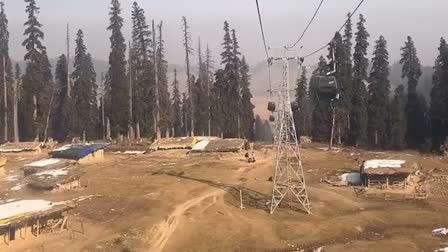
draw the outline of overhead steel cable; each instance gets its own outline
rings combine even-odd
[[[321,0],[314,14],[310,20],[308,24],[299,38],[294,44],[290,46],[286,46],[285,48],[289,50],[290,49],[294,48],[303,38],[305,34],[309,28],[316,17],[324,1],[325,0]]]
[[[264,31],[262,19],[259,5],[258,0],[256,0],[256,3],[258,15],[260,27],[265,51],[268,62],[269,64],[270,58],[266,41],[266,39]]]
[[[342,30],[345,26],[351,19],[361,6],[365,1],[366,0],[361,0],[360,2],[354,10],[349,16],[344,23],[340,28],[338,31],[339,32],[343,31]],[[309,57],[321,51],[326,48],[327,48],[328,44],[331,43],[332,40],[329,40],[331,41],[320,48],[314,51],[313,52],[306,55],[303,57],[305,58]]]

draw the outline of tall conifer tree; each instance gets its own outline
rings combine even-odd
[[[250,90],[250,81],[251,77],[249,71],[250,71],[249,66],[247,62],[245,57],[243,56],[241,60],[240,71],[241,80],[240,78],[241,106],[240,114],[241,118],[241,129],[242,135],[241,137],[252,140],[254,139],[254,120],[255,120],[253,111],[255,107],[252,103],[251,99],[253,97]]]
[[[82,136],[84,132],[89,139],[94,139],[98,136],[97,132],[99,113],[98,114],[97,97],[97,92],[96,75],[93,64],[91,55],[87,51],[87,49],[84,43],[84,35],[81,29],[77,34],[74,66],[74,70],[72,74],[73,84],[73,101],[75,109],[74,114],[75,122],[73,125],[73,130],[75,135]]]
[[[132,75],[133,79],[132,99],[133,105],[133,123],[140,128],[143,134],[147,135],[151,130],[153,123],[154,97],[154,85],[155,81],[154,72],[154,63],[152,62],[153,54],[152,50],[153,44],[151,32],[147,23],[144,10],[134,1],[132,9],[132,48],[133,50],[131,62]]]
[[[403,64],[402,73],[402,78],[406,78],[408,82],[408,98],[406,107],[407,121],[407,137],[406,135],[407,142],[410,147],[417,147],[425,142],[426,121],[422,105],[417,90],[418,82],[422,74],[420,61],[417,55],[417,51],[412,38],[408,36],[404,46],[401,49],[402,53],[400,63]]]
[[[52,81],[51,66],[48,59],[45,46],[43,46],[42,41],[44,38],[44,34],[41,29],[42,25],[38,22],[37,15],[39,12],[39,8],[34,0],[25,0],[26,5],[26,12],[28,15],[28,20],[24,23],[25,29],[24,36],[26,37],[22,44],[26,48],[27,52],[23,58],[27,63],[26,69],[23,78],[23,89],[22,98],[19,109],[22,140],[39,140],[44,134],[47,115],[49,112],[49,102],[50,98]]]
[[[112,133],[113,135],[122,134],[122,135],[127,134],[127,130],[129,121],[129,109],[128,96],[129,90],[128,81],[126,77],[126,44],[121,30],[123,26],[123,19],[121,16],[121,8],[119,0],[111,0],[110,13],[109,11],[110,19],[110,24],[108,28],[112,33],[110,37],[111,47],[111,51],[109,57],[109,72],[111,97],[110,106],[110,117]]]
[[[405,110],[406,102],[407,98],[405,89],[403,85],[399,85],[395,90],[395,94],[392,100],[390,108],[391,133],[391,146],[393,149],[400,150],[406,147],[406,143],[405,139],[406,133],[406,117]]]
[[[445,39],[441,37],[439,48],[438,47],[439,54],[435,62],[433,78],[433,87],[431,93],[431,104],[430,108],[431,128],[432,137],[433,149],[438,151],[441,145],[446,139],[448,136],[448,45]]]
[[[353,94],[357,94],[352,96],[352,109],[350,118],[351,122],[350,124],[351,128],[350,133],[350,143],[357,146],[366,144],[367,140],[367,125],[368,121],[367,108],[367,92],[365,82],[368,78],[367,69],[369,65],[369,62],[367,58],[367,50],[369,45],[368,40],[369,36],[370,36],[365,27],[365,23],[366,21],[363,15],[359,15],[359,22],[357,23],[356,42],[353,57],[354,61],[353,74]]]
[[[389,138],[387,134],[386,119],[388,118],[390,89],[389,74],[389,55],[387,49],[387,43],[384,37],[380,36],[376,43],[372,61],[372,68],[370,74],[368,90],[369,95],[368,102],[368,137],[372,146],[385,148]]]

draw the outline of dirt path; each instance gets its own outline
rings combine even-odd
[[[184,217],[184,213],[193,207],[197,205],[207,199],[213,196],[213,200],[212,204],[216,203],[216,198],[224,194],[225,191],[218,189],[212,191],[198,197],[194,198],[179,205],[175,209],[172,213],[166,220],[155,226],[151,230],[149,236],[151,251],[157,252],[162,251],[168,241],[177,228],[177,227]]]

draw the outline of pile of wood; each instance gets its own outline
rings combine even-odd
[[[41,151],[42,143],[38,142],[19,142],[17,143],[6,143],[0,146],[0,153],[20,153],[24,152],[35,153],[40,153]]]

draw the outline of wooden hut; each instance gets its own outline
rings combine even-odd
[[[405,189],[409,180],[410,175],[412,175],[416,168],[415,165],[409,163],[403,160],[385,160],[376,159],[364,161],[361,166],[360,171],[364,186],[385,189]]]

